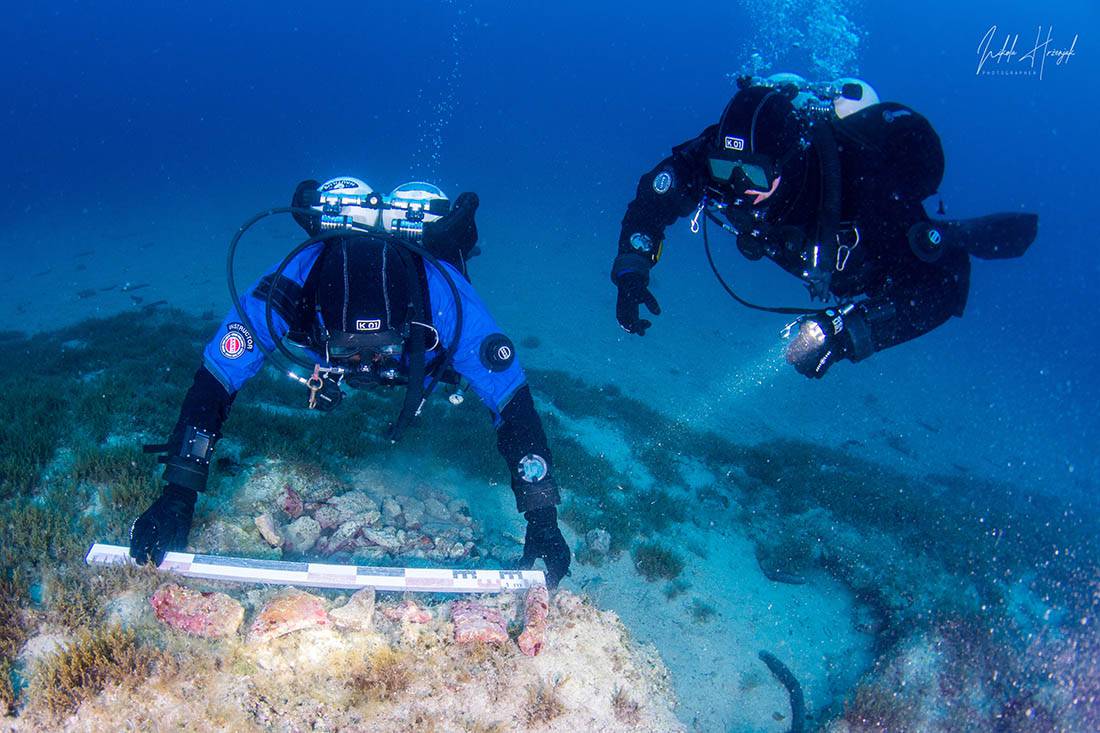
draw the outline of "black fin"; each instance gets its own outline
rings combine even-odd
[[[946,229],[949,246],[961,247],[974,256],[983,259],[1008,259],[1022,256],[1036,239],[1038,231],[1038,215],[1027,213],[996,213],[971,219],[942,222]]]
[[[935,262],[946,248],[959,248],[980,259],[1008,259],[1022,256],[1036,239],[1038,231],[1038,215],[1029,213],[998,213],[970,219],[919,222],[909,230],[910,243],[915,254],[924,261]]]

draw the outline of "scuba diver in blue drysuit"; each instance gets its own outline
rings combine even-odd
[[[130,553],[135,559],[161,561],[167,551],[185,548],[198,494],[206,488],[211,456],[237,392],[277,350],[307,370],[302,375],[290,374],[308,389],[308,407],[326,412],[339,406],[345,388],[407,385],[405,404],[388,437],[395,441],[439,381],[467,384],[489,408],[497,431],[498,449],[509,465],[518,510],[526,516],[527,527],[521,568],[530,568],[536,558],[544,559],[551,588],[568,572],[571,554],[557,524],[558,489],[553,477],[551,453],[512,342],[500,330],[467,278],[466,259],[476,252],[476,194],[461,194],[453,205],[431,184],[406,184],[384,198],[358,179],[343,176],[324,183],[303,181],[295,192],[290,212],[311,237],[242,296],[203,351],[203,361],[185,398],[177,424],[166,444],[148,447],[162,454],[166,485],[160,498],[132,524]]]

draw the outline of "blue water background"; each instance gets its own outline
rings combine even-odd
[[[561,324],[564,309],[606,330],[618,346],[595,359],[579,344],[575,368],[591,381],[616,381],[622,364],[661,358],[707,374],[718,363],[738,363],[745,345],[771,341],[780,323],[730,307],[710,281],[698,248],[682,224],[670,231],[668,254],[654,278],[667,312],[647,341],[618,338],[606,278],[621,215],[640,173],[716,118],[728,97],[752,32],[776,31],[767,18],[749,18],[753,4],[700,2],[589,3],[567,0],[554,3],[81,3],[23,4],[9,8],[0,31],[4,115],[0,116],[0,211],[9,231],[0,240],[9,277],[74,257],[92,237],[109,242],[116,227],[188,244],[190,258],[219,263],[227,236],[249,212],[285,202],[296,180],[354,172],[386,189],[410,177],[431,177],[450,191],[477,190],[484,202],[480,223],[488,251],[477,277],[496,308],[527,332]],[[784,378],[782,390],[814,405],[812,419],[819,433],[859,411],[854,395],[867,388],[922,402],[980,402],[997,414],[989,435],[1012,435],[1003,452],[1037,441],[1044,455],[1063,450],[1065,472],[1034,477],[1048,490],[1089,492],[1095,484],[1098,397],[1095,281],[1100,275],[1096,218],[1096,80],[1100,67],[1095,4],[1083,2],[854,3],[848,13],[865,32],[859,68],[885,98],[907,102],[932,120],[943,138],[948,164],[942,191],[949,215],[968,216],[995,210],[1037,210],[1042,218],[1040,240],[1025,260],[975,264],[969,313],[932,335],[815,386]],[[978,40],[992,24],[1021,36],[1021,53],[1040,24],[1054,26],[1056,47],[1080,33],[1076,56],[1061,67],[1048,62],[1044,79],[976,76]],[[748,295],[764,300],[802,302],[802,288],[765,263],[754,265],[721,257]],[[703,342],[678,330],[677,317],[713,327],[720,337]],[[129,258],[146,256],[121,243],[99,253]],[[940,437],[953,441],[949,411]],[[281,245],[255,261],[279,259]],[[19,327],[19,316],[6,313],[5,325]]]

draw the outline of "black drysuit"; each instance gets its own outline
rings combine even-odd
[[[935,263],[922,262],[912,251],[907,235],[910,225],[928,219],[921,202],[937,190],[943,171],[943,156],[938,137],[924,118],[900,104],[881,103],[830,123],[840,165],[840,205],[836,255],[829,292],[843,301],[858,301],[856,312],[867,328],[852,329],[853,336],[862,334],[851,355],[854,361],[928,332],[964,311],[969,290],[970,256],[959,248],[949,251]],[[695,138],[674,148],[672,154],[643,176],[623,219],[613,280],[629,268],[647,269],[657,262],[666,227],[695,211],[705,196],[720,200],[726,193],[711,179],[707,159],[717,129],[714,125]],[[806,268],[806,248],[812,245],[820,218],[823,185],[816,141],[808,150],[799,174],[782,181],[767,209],[768,235],[753,236],[740,227],[739,248],[751,259],[764,255],[795,276],[802,278]],[[643,234],[653,245],[638,258],[637,234]]]

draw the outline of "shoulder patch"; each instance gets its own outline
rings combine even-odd
[[[636,232],[630,236],[629,242],[632,248],[637,251],[643,253],[650,253],[653,248],[652,240],[647,234]]]
[[[517,474],[524,481],[528,483],[535,483],[539,482],[546,477],[549,471],[548,461],[538,454],[528,454],[519,460],[517,467]]]
[[[652,185],[655,192],[659,194],[665,194],[674,186],[674,178],[672,172],[667,170],[663,170],[655,176]]]
[[[482,342],[479,353],[480,359],[483,365],[492,372],[501,372],[507,370],[515,360],[515,347],[509,338],[503,334],[498,333],[487,336]]]
[[[220,342],[220,352],[225,358],[236,359],[240,357],[246,352],[254,351],[254,340],[247,328],[239,322],[232,322],[226,325],[226,332]]]

